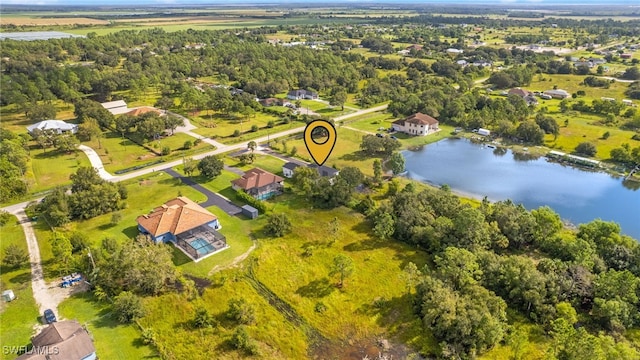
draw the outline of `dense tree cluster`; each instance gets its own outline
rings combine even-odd
[[[71,189],[71,194],[69,194],[62,188],[57,188],[44,198],[41,203],[37,205],[37,211],[45,216],[50,226],[61,226],[73,219],[87,219],[121,209],[126,205],[124,201],[127,197],[127,192],[125,187],[121,184],[115,184],[101,179],[96,170],[91,167],[80,167],[75,174],[71,175],[72,184]]]
[[[5,129],[0,129],[0,202],[5,202],[9,200],[26,194],[28,189],[27,183],[25,179],[25,175],[29,158],[27,143],[27,137],[17,135]]]
[[[478,209],[466,204],[447,191],[427,189],[419,192],[408,186],[367,214],[375,228],[382,222],[390,225],[390,237],[416,245],[427,250],[435,266],[434,270],[425,269],[417,284],[416,306],[420,315],[439,341],[442,353],[465,357],[481,353],[503,340],[507,327],[505,314],[506,305],[521,312],[537,323],[559,328],[567,312],[579,312],[584,328],[571,330],[563,326],[563,336],[582,339],[597,338],[589,332],[599,329],[618,337],[627,329],[638,324],[640,316],[638,294],[640,287],[640,245],[630,237],[620,234],[620,227],[616,224],[599,220],[580,225],[577,232],[565,230],[559,216],[546,206],[530,211],[509,201],[491,203],[484,201]],[[635,352],[622,345],[617,346],[612,338],[601,334],[600,340],[613,344],[611,348],[598,345],[597,351],[614,354],[613,349],[626,349],[636,356]],[[526,254],[537,252],[535,259]],[[559,340],[559,333],[550,333]],[[566,343],[562,349],[570,349]]]
[[[105,238],[97,249],[91,251],[95,264],[95,271],[91,272],[92,283],[103,292],[109,295],[117,295],[124,291],[140,295],[156,295],[166,292],[177,280],[178,273],[172,261],[172,254],[170,248],[161,244],[155,244],[141,236],[140,239],[128,241],[122,244],[111,238]]]

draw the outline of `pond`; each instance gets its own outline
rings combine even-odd
[[[447,184],[453,191],[477,198],[487,197],[491,201],[510,199],[516,203],[522,203],[528,210],[547,205],[556,211],[563,219],[575,224],[586,223],[598,218],[619,223],[623,233],[640,240],[640,190],[631,183],[602,172],[584,170],[547,161],[544,157],[536,159],[527,159],[508,150],[475,144],[465,139],[445,139],[414,151],[405,151],[407,177],[426,182],[437,186]]]

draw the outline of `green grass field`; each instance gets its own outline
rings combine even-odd
[[[62,153],[54,149],[48,149],[45,153],[41,148],[31,150],[31,158],[29,162],[28,170],[25,176],[29,184],[29,192],[36,193],[61,185],[70,184],[70,175],[76,172],[79,167],[91,165],[86,155],[80,151],[75,151],[71,153]],[[55,162],[55,166],[51,165]]]
[[[584,80],[585,76],[573,75],[554,75],[542,74],[534,76],[530,86],[526,88],[531,91],[543,91],[551,89],[556,86],[567,91],[572,94],[580,90],[585,91],[586,95],[578,99],[583,99],[590,104],[593,99],[600,99],[603,97],[615,98],[618,102],[625,98],[624,92],[628,87],[628,83],[612,82],[608,89],[602,88],[585,86],[579,84]],[[542,100],[539,105],[545,105],[547,102],[552,104],[559,103],[559,100]]]
[[[596,158],[603,160],[610,158],[610,151],[614,148],[620,147],[624,143],[629,143],[632,147],[638,142],[632,139],[635,132],[612,127],[600,125],[596,123],[601,120],[600,116],[588,114],[581,114],[577,115],[569,113],[567,114],[551,114],[561,126],[558,138],[554,140],[552,135],[545,135],[545,145],[563,152],[572,152],[579,143],[584,142],[590,142],[596,145],[597,151]],[[609,132],[610,136],[606,139],[602,138],[605,132]],[[564,120],[569,120],[569,125],[564,127]]]
[[[140,330],[134,325],[125,325],[118,323],[112,314],[110,306],[106,302],[100,303],[89,293],[79,293],[62,302],[59,307],[59,314],[67,319],[76,320],[87,328],[93,340],[97,356],[102,359],[160,359],[155,350],[142,342]]]
[[[34,325],[38,324],[40,314],[32,293],[30,268],[28,262],[20,268],[8,268],[3,265],[1,269],[0,280],[0,292],[11,289],[16,297],[14,301],[0,303],[0,343],[5,346],[25,346],[30,343],[30,339],[34,332]],[[0,246],[0,257],[4,258],[5,250],[9,245],[14,244],[27,251],[27,246],[23,231],[16,218],[12,217],[10,221],[0,228],[1,239]],[[14,359],[17,354],[8,354],[3,350],[0,359]]]

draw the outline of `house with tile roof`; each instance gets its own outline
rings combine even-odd
[[[243,190],[244,191],[251,196],[259,200],[267,199],[279,194],[282,193],[284,185],[284,179],[281,177],[259,168],[254,168],[249,170],[240,178],[231,181],[233,189],[237,191]]]
[[[439,122],[434,118],[428,115],[420,113],[416,113],[411,115],[406,118],[397,120],[392,123],[392,127],[395,131],[402,132],[412,135],[417,135],[424,136],[428,134],[439,130],[438,126]]]
[[[136,219],[140,233],[148,235],[155,243],[162,243],[173,242],[195,261],[209,254],[228,247],[225,237],[216,230],[222,229],[218,217],[186,197],[181,196],[173,199],[160,206],[155,208],[148,215],[141,215]]]
[[[16,360],[97,360],[96,351],[91,338],[86,330],[76,321],[59,321],[49,325],[32,339],[33,348],[26,353],[18,357]]]

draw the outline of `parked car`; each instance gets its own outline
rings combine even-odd
[[[380,138],[383,138],[384,136],[384,135],[380,133],[376,133],[376,136]]]
[[[51,309],[46,309],[44,312],[44,318],[46,323],[49,324],[56,322],[57,320],[55,315]]]
[[[391,139],[398,140],[398,138],[397,137],[392,135],[393,136],[390,136]]]

